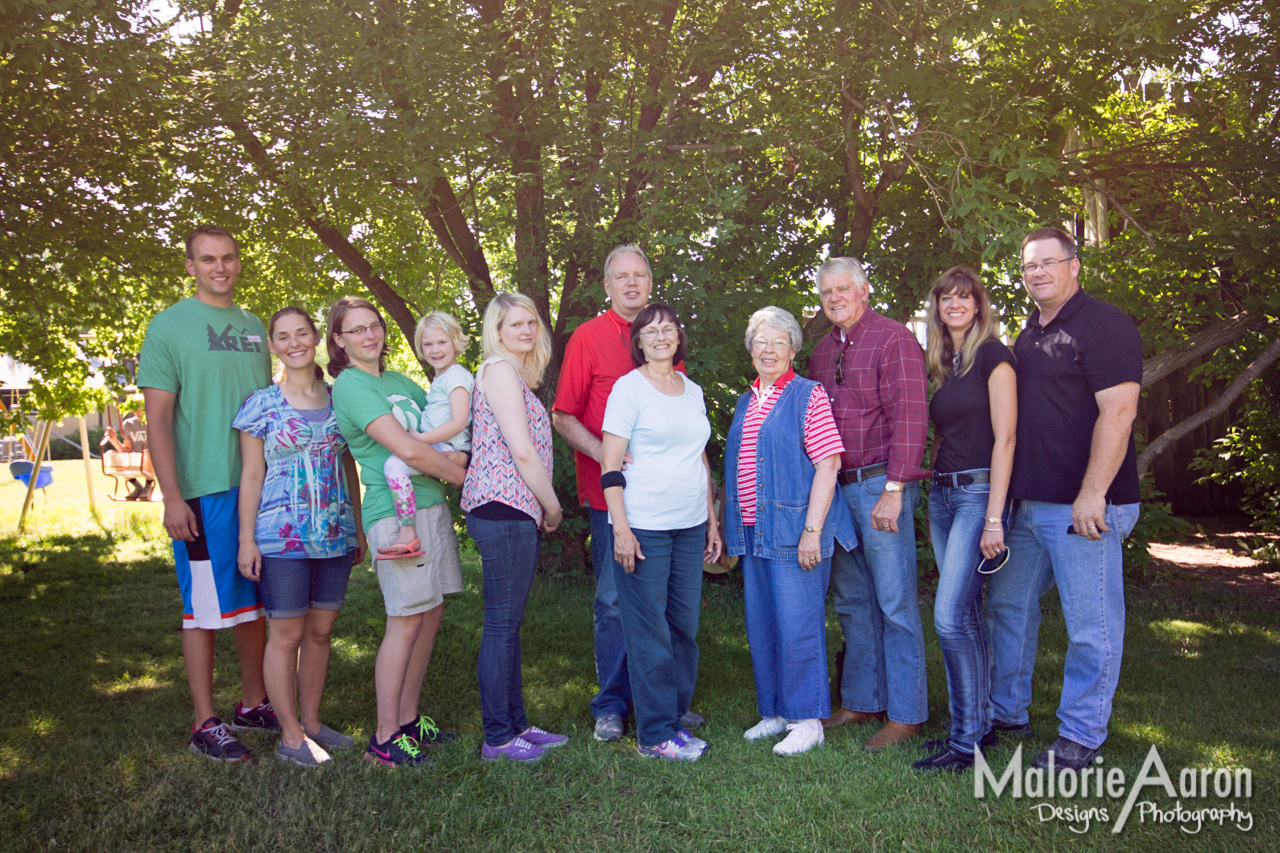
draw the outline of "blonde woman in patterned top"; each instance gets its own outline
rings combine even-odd
[[[539,557],[541,534],[556,531],[562,520],[562,510],[552,486],[552,443],[550,422],[546,409],[534,394],[550,357],[550,338],[533,302],[521,293],[498,293],[485,310],[482,331],[484,361],[477,372],[472,397],[472,462],[463,486],[461,506],[466,512],[468,534],[475,540],[482,559],[484,594],[484,624],[478,663],[478,677],[485,734],[481,757],[485,760],[537,761],[548,748],[563,745],[569,738],[528,725],[522,699],[520,628]]]

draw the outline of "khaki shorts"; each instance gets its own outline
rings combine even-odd
[[[396,560],[377,558],[374,562],[388,616],[411,616],[434,609],[443,603],[443,595],[461,592],[463,588],[457,541],[448,505],[441,503],[415,512],[415,534],[421,541],[422,556]],[[394,543],[399,529],[395,515],[379,519],[366,533],[372,553],[376,557],[378,548],[386,548]]]

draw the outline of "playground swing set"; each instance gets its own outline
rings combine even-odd
[[[22,532],[36,489],[44,490],[53,483],[53,466],[49,458],[48,449],[54,426],[53,422],[35,420],[30,437],[25,431],[4,439],[4,449],[11,475],[27,487],[18,527]],[[148,451],[118,451],[114,449],[103,449],[100,460],[102,473],[114,479],[114,490],[108,497],[112,501],[138,500],[157,501],[162,499],[155,485],[156,479]],[[80,447],[85,466],[90,511],[95,512],[92,479],[91,453],[85,419],[82,415],[79,420]],[[120,494],[122,485],[127,489],[129,479],[143,483],[142,497],[133,498]],[[110,406],[106,412],[109,424],[114,414],[116,434],[123,436],[123,420],[118,407]],[[0,412],[9,410],[4,401],[0,399]]]

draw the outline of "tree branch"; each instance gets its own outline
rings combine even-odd
[[[1264,316],[1241,312],[1233,317],[1198,331],[1188,339],[1189,346],[1179,349],[1169,348],[1144,361],[1142,387],[1146,388],[1164,378],[1174,371],[1220,348],[1241,338],[1248,333],[1265,328],[1270,321]]]
[[[263,178],[281,187],[286,197],[302,221],[342,262],[361,281],[388,313],[408,340],[412,339],[417,320],[404,298],[379,276],[374,273],[371,264],[359,249],[351,243],[343,233],[328,223],[316,206],[300,189],[290,183],[270,159],[268,152],[243,119],[226,115],[231,111],[230,105],[215,97],[215,105],[223,115],[223,124],[230,130]]]
[[[1280,358],[1280,337],[1277,337],[1258,358],[1239,374],[1236,378],[1212,404],[1167,430],[1149,444],[1138,457],[1137,464],[1139,480],[1143,477],[1153,460],[1176,441],[1225,411],[1260,374]]]

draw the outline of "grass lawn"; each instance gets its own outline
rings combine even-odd
[[[88,515],[82,463],[64,461],[21,538],[14,532],[23,489],[13,480],[0,484],[0,850],[406,850],[957,851],[1128,850],[1133,851],[1280,850],[1280,700],[1280,636],[1276,615],[1240,598],[1178,594],[1158,582],[1129,590],[1125,664],[1104,758],[1132,783],[1153,743],[1177,786],[1182,767],[1249,768],[1253,778],[1252,798],[1233,800],[1253,817],[1251,831],[1208,823],[1197,835],[1132,814],[1122,834],[1111,833],[1124,799],[975,799],[973,775],[923,777],[909,769],[918,746],[869,755],[858,747],[872,727],[829,733],[826,747],[788,761],[740,737],[758,719],[743,621],[742,590],[736,576],[706,583],[700,637],[702,660],[695,709],[707,716],[711,752],[696,764],[674,766],[637,757],[633,736],[617,744],[594,743],[587,703],[594,691],[590,584],[578,577],[540,577],[534,587],[523,634],[525,701],[533,724],[572,735],[572,742],[532,767],[484,764],[476,758],[482,734],[474,669],[481,629],[478,559],[465,553],[466,592],[449,598],[422,708],[462,738],[437,752],[433,767],[395,771],[369,765],[352,749],[318,772],[276,761],[273,737],[246,736],[257,760],[240,766],[216,766],[187,752],[191,712],[180,651],[180,601],[157,505],[111,504],[98,489],[101,525]],[[353,573],[347,608],[338,621],[323,719],[363,743],[374,725],[373,661],[384,623],[378,585],[365,565]],[[1046,599],[1027,760],[1052,740],[1066,637],[1056,597]],[[929,736],[941,736],[947,712],[941,655],[930,628],[928,649],[931,705]],[[228,631],[218,646],[217,706],[228,716],[239,687]],[[1039,803],[1107,810],[1109,818],[1077,834],[1065,820],[1040,820]],[[1138,797],[1170,810],[1175,802],[1156,787]],[[992,751],[992,767],[1002,772],[1017,743]],[[1212,797],[1180,800],[1186,810],[1226,805]]]

